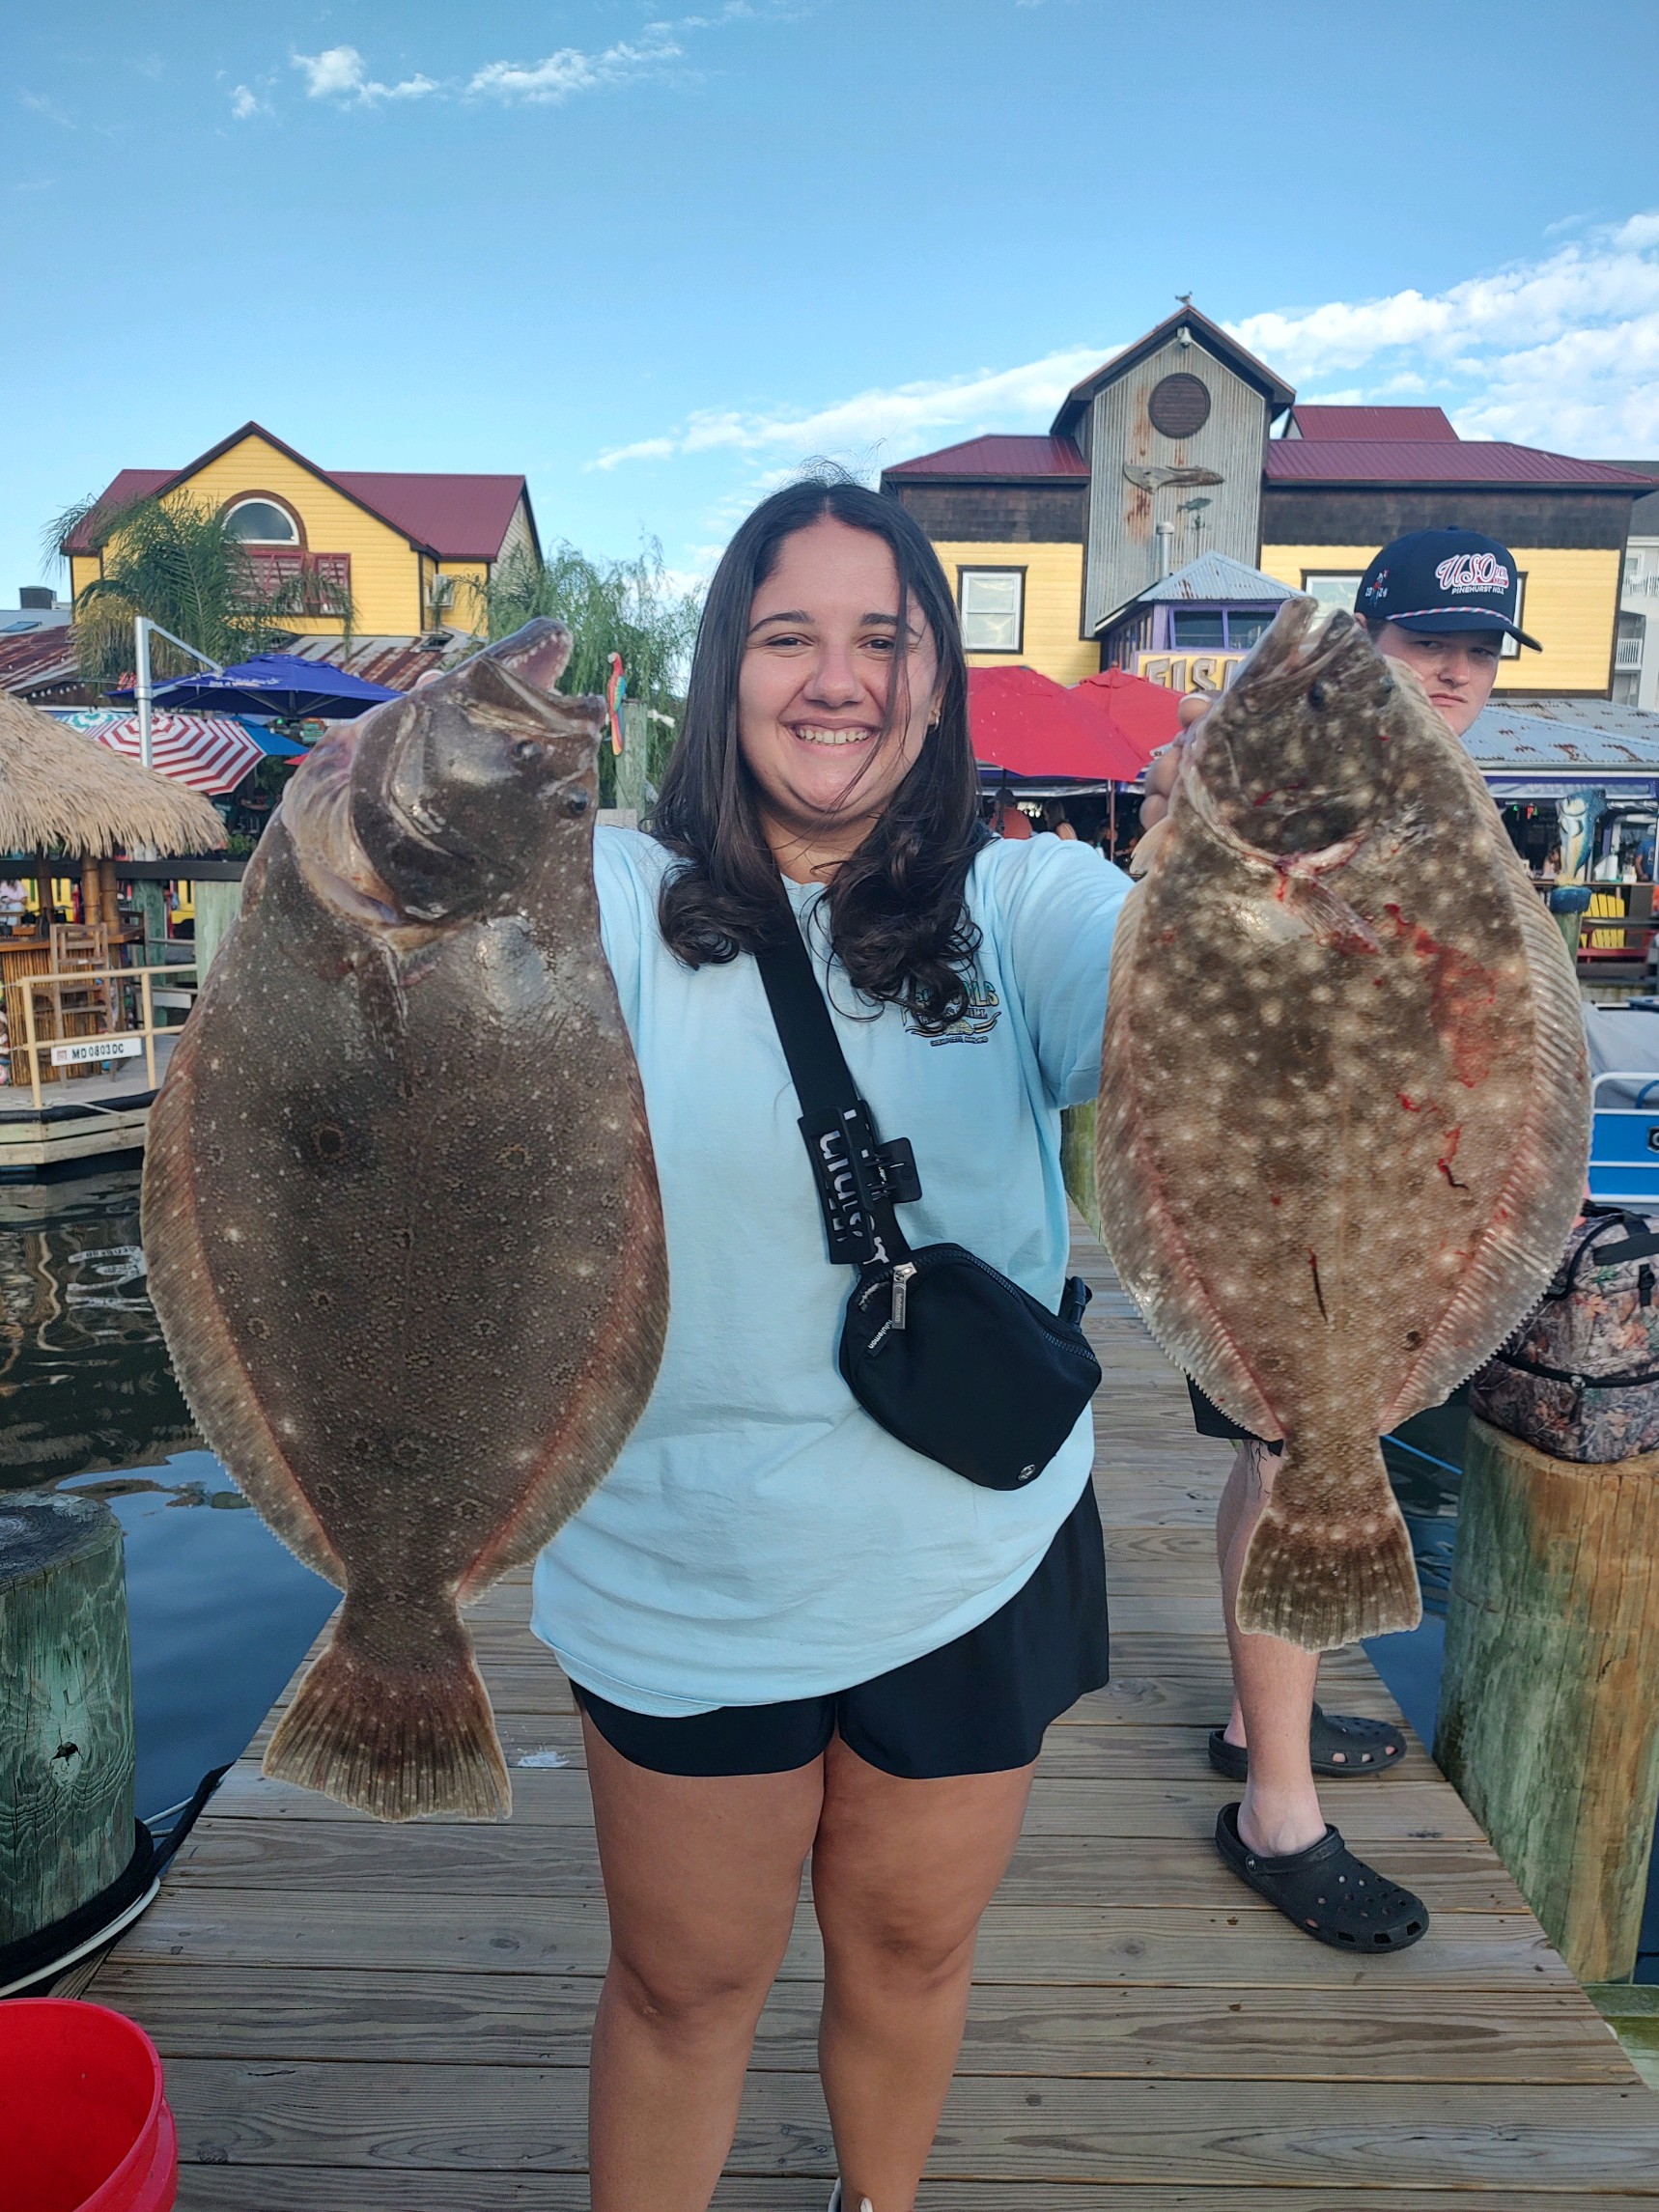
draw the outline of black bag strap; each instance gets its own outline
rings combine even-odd
[[[1620,1264],[1659,1254],[1659,1238],[1645,1218],[1618,1208],[1599,1207],[1592,1218],[1594,1224],[1573,1252],[1560,1280],[1561,1288],[1546,1295],[1557,1300],[1568,1296],[1576,1289],[1580,1273],[1587,1264],[1595,1267]],[[1606,1232],[1623,1228],[1626,1237],[1618,1243],[1600,1242]]]
[[[792,925],[754,956],[801,1110],[800,1125],[821,1201],[831,1261],[859,1267],[908,1258],[910,1248],[900,1230],[892,1208],[921,1195],[909,1140],[881,1144],[867,1105],[858,1094],[800,927]]]

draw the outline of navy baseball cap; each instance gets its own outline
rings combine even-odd
[[[1361,581],[1355,610],[1364,618],[1388,621],[1414,632],[1440,634],[1490,630],[1504,631],[1532,650],[1542,649],[1518,627],[1520,580],[1511,552],[1499,542],[1471,530],[1416,530],[1392,541],[1374,557]]]

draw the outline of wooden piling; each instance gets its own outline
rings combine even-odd
[[[1469,1423],[1435,1754],[1581,1982],[1628,1980],[1635,1967],[1659,1779],[1659,1451],[1606,1467],[1560,1461],[1476,1419]]]
[[[131,1859],[134,1846],[134,1747],[122,1536],[116,1518],[102,1501],[39,1492],[0,1495],[0,1946],[22,1940],[75,1910],[115,1881]]]

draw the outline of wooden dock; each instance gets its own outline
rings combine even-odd
[[[1208,1773],[1203,1737],[1226,1710],[1228,1680],[1209,1531],[1227,1449],[1193,1437],[1183,1388],[1134,1318],[1098,1247],[1080,1228],[1077,1260],[1100,1292],[1090,1320],[1108,1377],[1098,1401],[1096,1479],[1110,1550],[1114,1680],[1050,1733],[1019,1855],[983,1926],[968,2036],[919,2205],[936,2212],[1470,2212],[1472,2192],[1499,2212],[1610,2212],[1659,2199],[1659,2108],[1543,1936],[1464,1807],[1418,1747],[1392,1777],[1333,1786],[1327,1805],[1353,1843],[1428,1899],[1436,1924],[1419,1947],[1376,1962],[1327,1949],[1298,1934],[1221,1868],[1209,1836],[1227,1789]],[[577,1726],[564,1678],[528,1633],[526,1577],[493,1590],[473,1618],[518,1793],[511,1824],[386,1830],[261,1777],[253,1754],[226,1780],[149,1913],[108,1958],[88,1992],[144,2023],[162,2050],[182,2143],[181,2212],[573,2212],[584,2205],[584,2050],[607,1944]],[[819,1953],[807,1906],[761,2030],[719,2205],[758,2212],[823,2212],[834,2168],[813,2057]],[[1399,1717],[1361,1652],[1329,1662],[1324,1694],[1334,1708]]]

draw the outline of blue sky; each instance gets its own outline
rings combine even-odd
[[[1464,430],[1607,456],[1659,454],[1659,6],[1635,0],[1394,0],[1392,6],[1073,0],[713,0],[676,16],[620,0],[439,8],[419,0],[307,6],[62,0],[10,11],[1,79],[0,601],[45,574],[38,545],[45,518],[126,465],[179,465],[252,416],[326,466],[525,471],[544,537],[620,554],[656,533],[675,568],[698,573],[763,488],[821,452],[865,469],[988,429],[1041,430],[1067,383],[1192,294],[1310,398],[1442,399]]]

